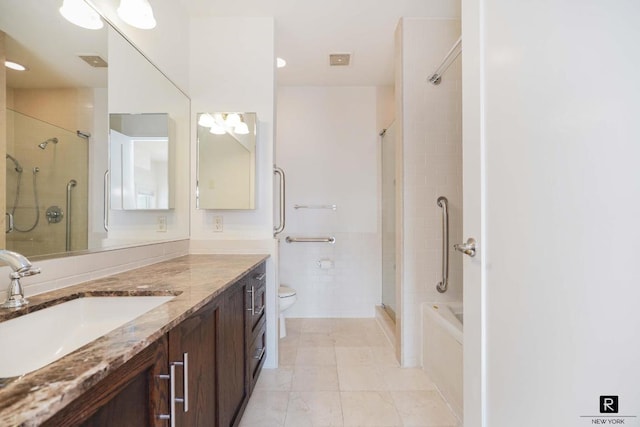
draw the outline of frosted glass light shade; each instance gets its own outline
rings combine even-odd
[[[198,124],[201,126],[210,128],[216,124],[216,122],[214,118],[211,114],[207,113],[203,113],[205,114],[201,114],[198,120]]]
[[[98,13],[82,0],[64,0],[62,5],[59,10],[61,15],[70,22],[83,28],[95,30],[103,28],[104,24]]]
[[[249,133],[249,130],[247,124],[243,122],[242,122],[235,126],[234,132],[237,134],[241,135],[245,135]]]
[[[151,29],[156,27],[156,22],[151,5],[149,4],[147,0],[121,0],[120,5],[117,10],[118,15],[123,21],[132,26],[141,29]]]

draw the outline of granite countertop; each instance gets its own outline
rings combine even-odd
[[[0,426],[37,426],[74,400],[197,310],[212,300],[229,286],[266,259],[269,255],[188,255],[104,278],[29,297],[29,307],[16,311],[0,310],[0,322],[23,313],[52,305],[57,301],[61,302],[84,296],[169,295],[177,295],[172,300],[146,313],[49,365],[20,377],[9,379],[0,379]],[[1,351],[11,351],[11,343],[3,342]],[[29,339],[18,335],[16,339]]]

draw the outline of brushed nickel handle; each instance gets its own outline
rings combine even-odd
[[[254,279],[259,281],[263,281],[265,279],[266,275],[266,273],[261,273],[254,275]]]
[[[274,228],[274,237],[281,233],[284,230],[286,217],[285,216],[285,200],[286,202],[285,193],[286,188],[285,183],[285,175],[284,171],[280,168],[274,165],[274,174],[279,176],[280,180],[279,209],[279,225]]]
[[[454,245],[454,249],[467,255],[473,258],[476,254],[476,240],[473,238],[469,238],[466,243],[462,244],[456,244]]]
[[[259,316],[264,312],[265,308],[265,306],[263,305],[256,311],[255,311],[254,315]]]
[[[437,205],[442,208],[442,232],[443,236],[442,249],[442,281],[437,284],[437,292],[443,293],[447,291],[448,285],[449,257],[449,230],[448,207],[448,201],[446,197],[442,196],[437,199]]]
[[[261,360],[264,355],[266,351],[266,348],[264,347],[262,348],[256,349],[256,354],[252,357],[257,360]]]
[[[175,381],[173,380],[173,376],[175,372],[175,368],[171,365],[171,374],[162,374],[158,375],[158,379],[170,380],[171,386],[171,391],[170,389],[171,394],[170,399],[172,399],[175,392]],[[175,407],[170,405],[170,414],[157,414],[158,419],[163,420],[170,420],[172,427],[174,427],[175,423],[173,414],[174,414],[172,408],[175,409]]]
[[[255,314],[255,287],[252,285],[250,290],[247,290],[247,292],[251,294],[251,307],[246,309],[248,311],[250,311],[252,316],[256,315]]]
[[[172,389],[173,387],[172,404],[175,409],[175,402],[183,403],[183,411],[188,413],[188,390],[189,386],[188,379],[188,354],[186,351],[183,355],[183,361],[171,362],[172,376],[173,376],[175,372],[175,366],[183,366],[183,392],[184,394],[182,398],[175,397],[175,378],[172,377]]]

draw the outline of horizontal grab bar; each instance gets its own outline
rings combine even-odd
[[[337,210],[337,206],[336,204],[324,205],[300,205],[296,204],[295,206],[294,204],[294,209],[326,209]]]
[[[327,243],[334,244],[336,239],[333,237],[312,237],[308,238],[300,237],[295,237],[287,236],[285,240],[288,243]]]

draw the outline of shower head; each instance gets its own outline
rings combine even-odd
[[[23,169],[17,160],[12,156],[8,154],[6,154],[6,158],[11,160],[14,163],[15,171],[19,173],[22,173]]]
[[[49,143],[57,144],[58,143],[58,139],[55,137],[51,138],[50,138],[45,141],[41,142],[43,143],[38,144],[38,147],[44,150]]]

